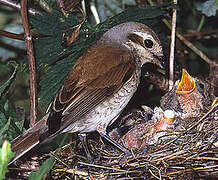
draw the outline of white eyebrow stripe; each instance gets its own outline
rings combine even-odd
[[[154,38],[152,37],[153,36],[148,33],[138,32],[134,32],[134,34],[138,35],[142,37],[144,38],[142,39],[149,39],[154,40]]]

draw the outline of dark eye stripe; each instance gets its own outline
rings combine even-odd
[[[144,41],[142,37],[135,34],[130,34],[128,35],[128,39],[129,39],[135,43],[140,44],[138,45],[144,46]]]

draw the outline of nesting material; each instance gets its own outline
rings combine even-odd
[[[158,142],[151,145],[147,145],[144,149],[136,150],[132,150],[132,155],[126,155],[109,144],[104,144],[105,141],[103,141],[95,136],[88,142],[92,150],[92,153],[95,158],[94,162],[87,162],[87,159],[84,153],[81,154],[82,146],[80,150],[72,148],[70,144],[59,150],[54,168],[52,170],[51,174],[54,179],[58,179],[61,176],[66,178],[97,179],[105,179],[109,177],[117,179],[122,178],[126,179],[137,178],[159,179],[163,178],[182,179],[189,177],[190,178],[213,178],[218,176],[218,164],[217,166],[218,158],[218,147],[217,149],[218,130],[217,111],[218,103],[216,103],[209,111],[197,118],[190,124],[183,123],[183,126],[178,126],[157,138]],[[165,112],[169,120],[174,116]]]

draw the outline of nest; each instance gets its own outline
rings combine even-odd
[[[183,179],[206,178],[210,179],[218,177],[218,118],[217,109],[218,103],[215,103],[210,110],[199,118],[195,119],[189,123],[183,123],[183,129],[179,128],[172,131],[167,132],[164,136],[160,137],[158,143],[137,152],[133,150],[131,155],[127,155],[121,152],[111,145],[99,138],[89,138],[89,144],[94,160],[89,162],[78,140],[73,141],[69,144],[56,151],[56,159],[55,164],[50,174],[53,179],[123,179]],[[55,152],[53,152],[46,156],[49,156]],[[46,157],[45,155],[42,159]]]

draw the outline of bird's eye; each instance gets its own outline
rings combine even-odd
[[[204,89],[204,84],[200,83],[199,84],[200,88],[203,89]]]
[[[144,42],[145,47],[150,48],[154,47],[153,46],[153,41],[149,39],[145,39]]]

